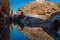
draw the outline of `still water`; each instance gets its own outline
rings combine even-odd
[[[10,40],[26,40],[26,39],[23,34],[19,33],[16,28],[17,27],[16,24],[10,32]]]

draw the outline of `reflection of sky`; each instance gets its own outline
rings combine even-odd
[[[26,39],[20,32],[19,34],[16,28],[16,26],[14,26],[12,30],[10,32],[10,40],[26,40]]]
[[[16,12],[16,10],[20,7],[21,7],[28,2],[31,2],[33,0],[10,0],[10,5],[11,11],[12,9],[15,14]],[[48,0],[46,1],[52,2],[56,2],[58,0]]]

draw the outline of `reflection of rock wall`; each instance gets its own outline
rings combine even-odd
[[[25,27],[21,32],[19,27],[18,26],[17,28],[19,32],[24,34],[24,35],[27,39],[28,40],[53,40],[53,38],[46,33],[42,28],[35,28]]]
[[[9,35],[10,31],[8,27],[0,36],[0,40],[9,40],[10,36]],[[2,26],[4,29],[5,26],[6,25]],[[1,29],[1,28],[0,27],[0,29]]]

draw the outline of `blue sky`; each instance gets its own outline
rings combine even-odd
[[[13,10],[13,13],[16,13],[16,10],[21,7],[25,5],[27,2],[31,2],[33,0],[10,0],[10,9]],[[48,0],[48,2],[56,2],[58,0]]]

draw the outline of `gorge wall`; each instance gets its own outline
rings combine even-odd
[[[9,14],[10,9],[9,5],[10,7],[9,0],[0,0],[0,14],[2,12],[4,14]],[[0,22],[1,27],[0,25],[0,40],[9,40],[9,32],[10,34],[9,25],[8,28],[3,32],[2,32],[6,26],[3,22],[2,26],[1,23],[1,21]],[[3,18],[2,18],[2,19],[6,20]],[[1,20],[1,17],[0,19]]]
[[[59,11],[60,11],[58,6],[57,6],[53,3],[44,2],[42,3],[33,2],[30,2],[26,3],[23,7],[18,9],[17,12],[18,15],[22,14],[21,13],[22,11],[24,15],[27,16],[32,17],[39,18],[45,21],[46,19],[50,17],[51,14],[56,12]],[[39,27],[33,28],[29,27],[25,27],[21,32],[20,28],[21,30],[20,26],[17,26],[17,30],[22,33],[24,34],[24,35],[27,39],[28,40],[53,40],[53,38],[46,33],[43,29]],[[36,0],[36,1],[37,1],[38,0]]]
[[[46,2],[44,3],[39,3],[39,4],[36,2],[28,2],[30,3],[26,3],[23,7],[18,9],[17,12],[17,14],[20,14],[21,12],[25,13],[23,14],[27,16],[39,18],[45,20],[53,13],[59,11],[59,7],[54,4]]]
[[[0,0],[0,9],[1,11],[5,10],[7,13],[8,14],[10,10],[10,5],[9,0]]]

